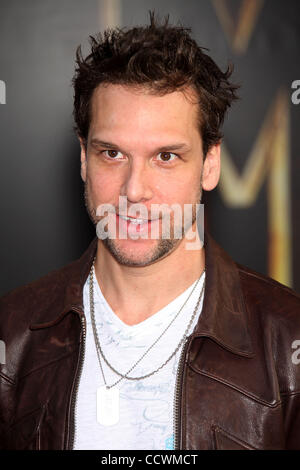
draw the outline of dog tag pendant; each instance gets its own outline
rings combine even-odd
[[[119,389],[115,387],[108,389],[104,386],[102,386],[97,389],[97,421],[101,424],[107,426],[113,425],[119,422]]]

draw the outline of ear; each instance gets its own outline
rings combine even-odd
[[[207,154],[203,166],[202,182],[202,186],[204,190],[209,191],[213,190],[217,185],[219,181],[220,177],[221,163],[220,159],[221,157],[221,143],[211,146]]]
[[[84,140],[80,137],[78,137],[80,142],[81,152],[81,177],[84,182],[86,181],[87,160],[86,149],[86,144]]]

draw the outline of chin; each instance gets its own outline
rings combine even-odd
[[[157,242],[155,246],[147,247],[137,243],[135,241],[131,242],[137,245],[135,246],[124,246],[123,239],[122,241],[114,240],[108,238],[103,240],[102,239],[104,245],[119,264],[131,267],[141,267],[153,264],[155,262],[169,255],[174,250],[178,243],[178,239],[162,239]]]

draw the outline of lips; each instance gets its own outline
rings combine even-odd
[[[146,219],[137,218],[121,215],[119,213],[119,217],[122,219],[135,224],[143,224],[149,221]]]
[[[142,224],[154,221],[159,219],[146,219],[129,216],[124,215],[120,214],[116,214],[122,219],[128,221],[134,224]]]
[[[145,238],[152,238],[149,236],[150,230],[152,235],[152,229],[156,227],[160,222],[160,218],[154,219],[146,219],[128,216],[121,214],[116,214],[118,226],[119,226],[119,236],[123,239],[132,238],[130,239],[135,240],[140,237]]]

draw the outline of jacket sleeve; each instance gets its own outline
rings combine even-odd
[[[295,336],[299,339],[292,341],[292,353],[289,357],[289,363],[286,364],[285,371],[289,386],[286,386],[286,391],[281,393],[282,405],[284,420],[285,442],[285,446],[287,450],[300,450],[300,318],[300,314],[297,314],[294,324],[293,333],[290,337]]]
[[[280,315],[276,318],[280,320],[276,325],[276,330],[277,336],[276,340],[277,350],[277,373],[280,378],[279,382],[282,410],[283,427],[286,450],[300,450],[300,296],[294,292],[290,297],[285,296],[280,302],[281,307],[279,311]]]
[[[282,397],[284,416],[284,423],[286,442],[285,446],[286,450],[300,450],[300,389],[298,391],[284,395]],[[300,364],[298,366],[300,369]]]

